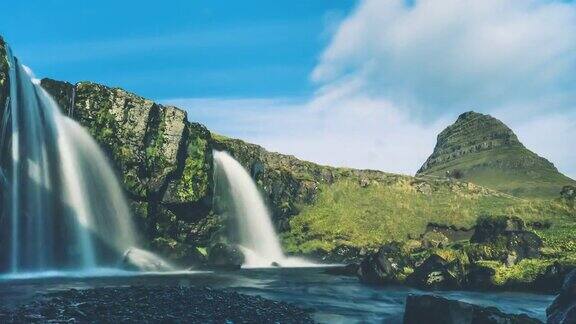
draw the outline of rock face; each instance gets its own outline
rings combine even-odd
[[[527,149],[518,139],[511,129],[497,119],[490,116],[474,112],[466,112],[458,117],[457,121],[441,132],[438,136],[437,143],[433,153],[422,166],[416,174],[453,178],[473,182],[480,185],[522,197],[557,197],[564,185],[576,184],[573,180],[561,174],[550,162]]]
[[[504,323],[511,324],[532,324],[541,323],[540,321],[523,314],[521,315],[506,314],[494,307],[484,307],[467,303],[430,295],[420,295],[422,296],[408,295],[406,302],[404,320],[404,324],[419,324],[423,323],[434,324],[500,324]]]
[[[59,103],[64,112],[82,124],[100,144],[114,162],[132,205],[140,232],[144,233],[152,248],[165,250],[172,248],[171,254],[180,254],[186,250],[193,250],[193,245],[206,245],[206,235],[192,235],[199,230],[194,221],[208,219],[211,208],[211,179],[212,175],[211,138],[210,132],[202,125],[188,122],[185,112],[174,107],[164,106],[117,88],[112,88],[88,82],[73,84],[43,78],[41,84]],[[206,226],[201,231],[210,231],[210,225]]]
[[[546,311],[548,324],[563,324],[576,323],[576,270],[573,270],[566,278],[559,295],[555,299]]]
[[[517,217],[503,216],[484,216],[479,218],[476,227],[474,234],[470,240],[471,243],[476,243],[483,247],[482,251],[487,252],[483,255],[479,256],[481,258],[502,261],[509,265],[515,264],[523,259],[539,257],[543,243],[539,236],[533,232],[527,231],[523,221]]]
[[[280,231],[288,229],[289,218],[299,212],[299,205],[310,204],[314,201],[320,184],[327,183],[332,183],[337,175],[337,169],[318,165],[310,162],[299,160],[292,156],[269,152],[259,146],[236,139],[232,139],[221,136],[214,136],[214,148],[218,150],[225,150],[235,157],[250,173],[262,190],[273,213],[275,222]]]

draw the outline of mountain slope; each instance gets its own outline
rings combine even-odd
[[[458,117],[457,121],[448,127],[439,134],[436,146],[433,153],[416,174],[443,177],[447,176],[471,182],[520,197],[556,198],[564,185],[576,184],[576,182],[560,173],[552,163],[529,150],[520,142],[512,130],[499,120],[491,116],[473,112],[466,112]]]

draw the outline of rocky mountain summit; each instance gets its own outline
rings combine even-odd
[[[422,166],[416,175],[426,175],[442,177],[448,177],[471,182],[520,197],[557,197],[564,185],[573,185],[575,181],[561,174],[552,163],[526,148],[510,128],[499,120],[491,116],[471,111],[460,115],[455,123],[443,130],[438,136],[437,143],[433,153]]]

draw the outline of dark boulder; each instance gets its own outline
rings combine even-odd
[[[483,216],[478,219],[475,230],[470,242],[478,245],[476,251],[470,256],[476,260],[495,260],[503,262],[510,266],[526,258],[536,258],[540,257],[540,250],[543,245],[543,241],[538,235],[531,231],[526,230],[525,224],[520,218],[511,216]]]
[[[566,278],[559,294],[550,306],[546,310],[548,324],[565,324],[576,323],[576,270],[573,270]]]
[[[422,289],[440,290],[449,289],[455,289],[463,287],[467,281],[467,272],[466,270],[467,264],[462,258],[457,257],[450,261],[436,254],[432,254],[419,266],[415,268],[414,272],[407,277],[406,282],[409,285]]]
[[[420,324],[424,323],[429,324],[494,324],[532,324],[541,323],[540,321],[523,314],[519,315],[507,314],[502,312],[494,307],[484,307],[454,300],[451,300],[436,296],[428,295],[415,296],[414,294],[407,297],[404,318],[404,324]]]
[[[366,252],[356,247],[351,246],[343,244],[341,244],[329,251],[322,249],[318,249],[311,252],[307,253],[306,257],[310,259],[318,261],[320,263],[343,264],[359,263],[365,256]]]
[[[363,259],[358,269],[358,276],[361,282],[371,284],[393,284],[401,282],[402,272],[406,262],[405,257],[402,253],[400,243],[392,242],[381,247],[377,253],[370,254]]]
[[[537,276],[532,285],[537,291],[547,293],[558,293],[561,289],[565,280],[570,272],[575,269],[574,265],[569,265],[558,262],[554,262],[554,263],[548,266],[543,273]]]
[[[493,268],[473,263],[470,267],[467,278],[468,282],[467,281],[468,288],[472,289],[481,290],[487,290],[493,287],[492,278],[496,273],[496,272]]]
[[[511,233],[523,231],[525,227],[523,220],[517,217],[511,216],[481,216],[477,221],[474,233],[470,241],[473,243],[488,243],[492,242],[500,237]]]
[[[240,269],[245,260],[244,254],[241,251],[237,246],[225,244],[226,243],[217,243],[210,247],[208,254],[208,263],[210,266],[225,269]]]

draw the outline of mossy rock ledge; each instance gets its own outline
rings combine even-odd
[[[468,240],[452,242],[444,246],[428,247],[424,245],[425,235],[418,241],[395,242],[384,244],[377,253],[367,255],[360,264],[357,273],[360,281],[369,284],[385,285],[404,284],[427,290],[456,290],[461,289],[484,290],[521,290],[554,293],[561,288],[564,277],[572,270],[576,268],[576,260],[570,253],[557,257],[550,257],[541,253],[544,243],[535,232],[526,227],[521,219],[511,216],[483,216],[478,219],[473,236]]]

